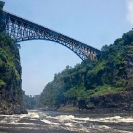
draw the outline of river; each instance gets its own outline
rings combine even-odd
[[[0,133],[133,133],[133,113],[122,113],[102,114],[90,114],[77,112],[69,113],[65,112],[46,111],[30,110],[29,109],[28,114],[16,115],[0,115]]]

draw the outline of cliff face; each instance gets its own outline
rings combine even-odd
[[[115,40],[113,44],[103,46],[100,55],[99,60],[95,60],[93,61],[87,60],[75,66],[74,68],[68,67],[60,73],[56,74],[53,81],[47,84],[40,96],[40,106],[45,109],[54,108],[61,110],[79,110],[77,109],[84,110],[92,110],[90,111],[99,110],[106,110],[110,111],[121,110],[133,110],[133,31],[128,31],[130,32],[124,33],[122,37]]]
[[[129,110],[133,110],[133,46],[130,46],[125,58],[124,57],[125,66],[124,64],[126,73],[125,74],[125,78],[127,81],[126,85],[122,91],[115,93],[106,94],[102,95],[92,96],[91,98],[82,100],[78,102],[78,108],[81,109],[85,109],[98,110],[99,112],[99,108],[102,111],[120,111],[124,110],[128,111]]]
[[[25,109],[23,102],[23,96],[22,98],[23,92],[21,88],[21,76],[22,70],[20,62],[19,50],[18,49],[14,43],[6,34],[2,33],[0,33],[0,114],[13,114],[27,113],[27,111]]]
[[[22,70],[20,62],[20,58],[19,51],[15,44],[11,38],[5,34],[5,27],[4,14],[3,10],[4,2],[3,2],[0,0],[0,114],[14,114],[27,113],[23,103],[23,92],[21,86],[21,76]]]
[[[92,97],[88,99],[82,100],[78,102],[78,108],[82,110],[94,111],[101,112],[99,111],[104,112],[109,112],[122,111],[126,111],[133,110],[133,92],[124,91],[122,92],[109,94],[96,96]]]

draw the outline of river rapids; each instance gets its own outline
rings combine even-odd
[[[16,115],[0,115],[0,133],[133,133],[133,113],[121,113],[103,114],[91,114],[75,112],[71,113],[64,112],[44,111],[32,110],[28,110],[28,114]]]

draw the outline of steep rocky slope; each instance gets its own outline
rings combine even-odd
[[[22,68],[21,68],[19,51],[17,47],[16,47],[14,43],[8,36],[3,33],[0,33],[0,114],[7,114],[22,113],[26,113],[26,111],[23,102],[23,92],[21,86],[21,81],[22,83],[21,76]]]
[[[40,96],[40,107],[45,109],[74,110],[89,110],[93,111],[100,110],[116,111],[121,110],[133,110],[133,53],[133,31],[126,32],[128,33],[123,34],[121,38],[116,39],[113,44],[103,46],[101,50],[100,56],[99,60],[93,60],[95,61],[87,60],[77,65],[73,68],[68,66],[61,73],[55,74],[54,80],[46,85],[43,91]]]
[[[16,113],[18,114],[23,113],[27,113],[27,112],[24,106],[23,99],[23,92],[21,86],[21,81],[22,83],[21,76],[22,70],[20,62],[20,58],[19,51],[16,45],[10,37],[5,34],[4,27],[4,14],[2,10],[4,4],[1,0],[0,3],[0,114],[12,114]]]

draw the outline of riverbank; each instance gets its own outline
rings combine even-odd
[[[0,114],[7,115],[20,114],[27,114],[28,113],[27,110],[26,110],[24,105],[21,105],[17,103],[11,104],[13,103],[8,103],[7,101],[1,100],[0,107]]]
[[[87,99],[85,99],[77,101],[71,102],[72,103],[61,104],[60,107],[52,106],[46,106],[42,108],[41,109],[41,110],[46,111],[50,111],[48,110],[54,111],[58,111],[71,112],[75,111],[84,112],[93,113],[91,112],[104,113],[120,112],[126,112],[133,111],[133,91],[124,91],[122,92],[117,93],[113,93],[102,95],[94,96]]]

